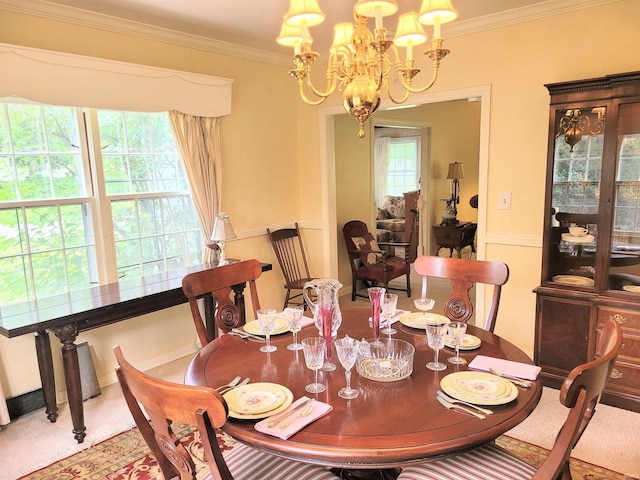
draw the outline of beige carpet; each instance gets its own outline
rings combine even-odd
[[[54,424],[49,423],[43,410],[37,411],[16,419],[0,432],[0,480],[13,480],[91,446],[132,427],[133,423],[121,393],[119,386],[115,384],[102,389],[102,395],[85,402],[85,419],[87,427],[87,436],[83,444],[78,445],[73,438],[71,421],[67,403],[60,405],[59,420]],[[630,478],[640,478],[640,456],[637,449],[640,438],[640,414],[599,404],[596,414],[574,452],[575,458],[625,474]],[[554,437],[566,415],[566,409],[559,404],[557,390],[545,388],[540,404],[530,417],[516,428],[506,433],[512,437],[547,449],[552,445]],[[190,359],[186,357],[149,371],[151,375],[180,383]],[[446,288],[430,281],[430,291],[434,295],[445,295]],[[411,309],[407,305],[412,301],[401,294],[400,308]],[[367,305],[369,301],[358,299],[357,304]],[[414,283],[420,284],[414,275]],[[353,305],[347,297],[347,304]]]

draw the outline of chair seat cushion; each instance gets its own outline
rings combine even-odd
[[[472,450],[458,455],[454,455],[432,462],[405,468],[396,480],[530,480],[535,473],[536,469],[492,442]]]
[[[402,260],[399,259],[395,260],[387,260],[385,263],[385,267],[383,271],[382,264],[370,267],[364,266],[356,270],[356,277],[362,279],[373,281],[383,282],[385,278],[389,280],[396,278],[409,272],[410,266]]]
[[[281,458],[244,445],[238,445],[231,450],[223,454],[234,480],[339,480],[339,478],[330,471],[323,467]],[[209,480],[213,478],[208,468],[205,473],[199,480]]]

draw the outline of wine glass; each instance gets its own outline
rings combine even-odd
[[[301,321],[303,314],[304,310],[304,306],[300,305],[296,305],[287,309],[287,325],[289,329],[293,334],[293,342],[294,343],[287,345],[287,349],[295,351],[302,349],[302,344],[298,342],[297,338],[297,334],[301,329]]]
[[[459,349],[460,345],[464,342],[467,326],[466,322],[451,322],[448,326],[448,332],[450,339],[451,343],[455,346],[455,357],[449,357],[448,361],[453,364],[465,364],[468,362],[459,356]]]
[[[270,335],[273,331],[275,327],[276,310],[273,308],[267,308],[263,309],[259,309],[257,312],[259,325],[261,331],[265,334],[266,340],[266,345],[261,347],[259,351],[269,353],[277,350],[277,347],[270,344]]]
[[[373,336],[374,340],[370,345],[377,346],[382,346],[382,344],[379,340],[380,308],[381,298],[385,292],[385,288],[379,287],[371,287],[367,289],[372,308],[371,322],[373,331]]]
[[[390,336],[396,333],[398,331],[391,327],[391,318],[395,315],[398,298],[398,295],[389,293],[385,293],[382,297],[381,302],[381,316],[386,320],[382,323],[386,325],[381,331],[381,332]]]
[[[305,386],[305,390],[310,393],[320,393],[326,390],[326,386],[322,384],[318,383],[318,371],[322,366],[324,362],[326,346],[325,338],[321,337],[309,337],[302,340],[303,350],[306,366],[315,372],[315,378],[314,382]]]
[[[414,304],[416,308],[422,312],[422,317],[426,325],[428,317],[426,312],[430,310],[434,307],[435,303],[435,299],[422,297],[414,300]]]
[[[360,342],[347,336],[343,338],[336,340],[335,344],[339,360],[341,364],[345,369],[346,387],[342,388],[338,393],[338,396],[345,399],[352,399],[358,397],[359,393],[358,391],[351,388],[351,369],[355,363]]]
[[[426,365],[428,369],[438,371],[444,370],[448,367],[445,364],[438,361],[439,350],[445,346],[445,340],[447,332],[447,324],[443,323],[441,324],[426,324],[426,333],[429,347],[434,350],[434,362],[430,362]]]

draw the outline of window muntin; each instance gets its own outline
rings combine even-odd
[[[414,191],[418,189],[419,171],[420,157],[419,159],[420,145],[420,137],[411,137],[391,138],[389,142],[389,165],[387,171],[387,195],[399,196],[408,191]]]
[[[143,275],[200,263],[203,243],[179,155],[166,114],[84,110],[67,107],[59,107],[26,103],[0,103],[0,266],[5,274],[0,305],[87,287],[100,281],[109,282],[122,278]],[[100,146],[91,152],[85,122],[89,129],[99,132]],[[92,180],[97,187],[93,195]],[[98,265],[107,265],[103,272]]]

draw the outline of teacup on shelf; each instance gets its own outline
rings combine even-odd
[[[587,228],[586,228],[579,226],[573,226],[569,227],[569,232],[571,236],[581,237],[587,234],[588,232]]]

